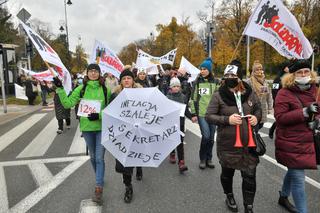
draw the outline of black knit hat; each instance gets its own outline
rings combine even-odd
[[[134,76],[133,72],[132,72],[128,69],[126,69],[122,71],[120,75],[120,81],[121,81],[123,77],[127,76],[131,76],[134,80]]]
[[[87,68],[87,72],[90,70],[94,69],[100,72],[98,73],[101,73],[101,70],[99,65],[94,63],[90,64],[89,64]]]
[[[292,65],[290,66],[289,67],[289,72],[292,73],[293,73],[299,70],[304,68],[308,68],[311,69],[311,66],[309,61],[304,59],[299,59],[295,61],[294,61]]]
[[[234,59],[236,60],[231,61],[230,65],[234,65],[238,67],[237,74],[238,78],[242,80],[243,76],[242,64],[238,59]]]

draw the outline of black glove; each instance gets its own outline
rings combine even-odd
[[[306,107],[303,109],[305,117],[307,117],[310,121],[312,118],[313,114],[317,113],[319,109],[319,107],[318,103],[314,102],[312,103],[307,107]]]
[[[53,83],[54,83],[56,87],[61,88],[63,87],[61,80],[57,77],[54,77],[53,79]]]
[[[92,113],[88,115],[88,119],[91,121],[94,121],[99,119],[99,113]]]

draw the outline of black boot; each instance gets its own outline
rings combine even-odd
[[[253,213],[253,205],[246,205],[244,206],[245,208],[245,213]]]
[[[130,186],[126,186],[126,189],[124,197],[124,202],[126,203],[130,203],[132,200],[133,194],[133,190],[132,185],[128,185]]]
[[[226,198],[225,202],[229,210],[231,210],[233,212],[238,212],[238,208],[236,202],[234,198],[233,193],[228,193],[227,195],[226,193]]]
[[[288,211],[292,213],[298,213],[298,212],[294,205],[292,205],[288,199],[288,197],[286,196],[282,196],[280,190],[279,192],[280,196],[278,202],[278,204],[285,208]]]
[[[96,186],[95,189],[95,194],[93,198],[92,197],[92,201],[98,204],[98,205],[102,205],[102,200],[103,188],[98,186]]]

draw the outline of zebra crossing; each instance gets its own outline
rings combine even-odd
[[[43,111],[40,113],[34,114],[22,121],[16,126],[11,129],[0,136],[0,154],[8,154],[4,152],[11,146],[18,146],[21,144],[15,144],[18,138],[26,136],[30,132],[38,131],[35,137],[28,141],[22,151],[15,156],[10,156],[10,160],[0,162],[0,213],[9,212],[26,212],[60,184],[69,176],[87,161],[89,157],[85,155],[86,151],[86,147],[84,139],[81,136],[79,125],[75,122],[72,126],[71,131],[73,135],[72,140],[65,141],[65,147],[61,148],[69,151],[61,158],[46,158],[46,154],[55,141],[59,140],[58,136],[56,132],[58,123],[52,112],[43,113]],[[6,169],[21,166],[25,166],[31,175],[34,183],[37,187],[34,191],[30,191],[29,195],[16,203],[10,203],[7,185],[7,181],[11,181],[15,177],[8,177],[5,173]],[[56,175],[47,166],[48,163],[54,164],[69,163],[66,167],[61,169]],[[33,127],[41,122],[47,121],[42,129],[36,130]]]

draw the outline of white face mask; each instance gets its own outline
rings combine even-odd
[[[304,85],[309,83],[311,79],[311,77],[309,76],[305,76],[307,77],[295,77],[295,82],[301,85]]]

